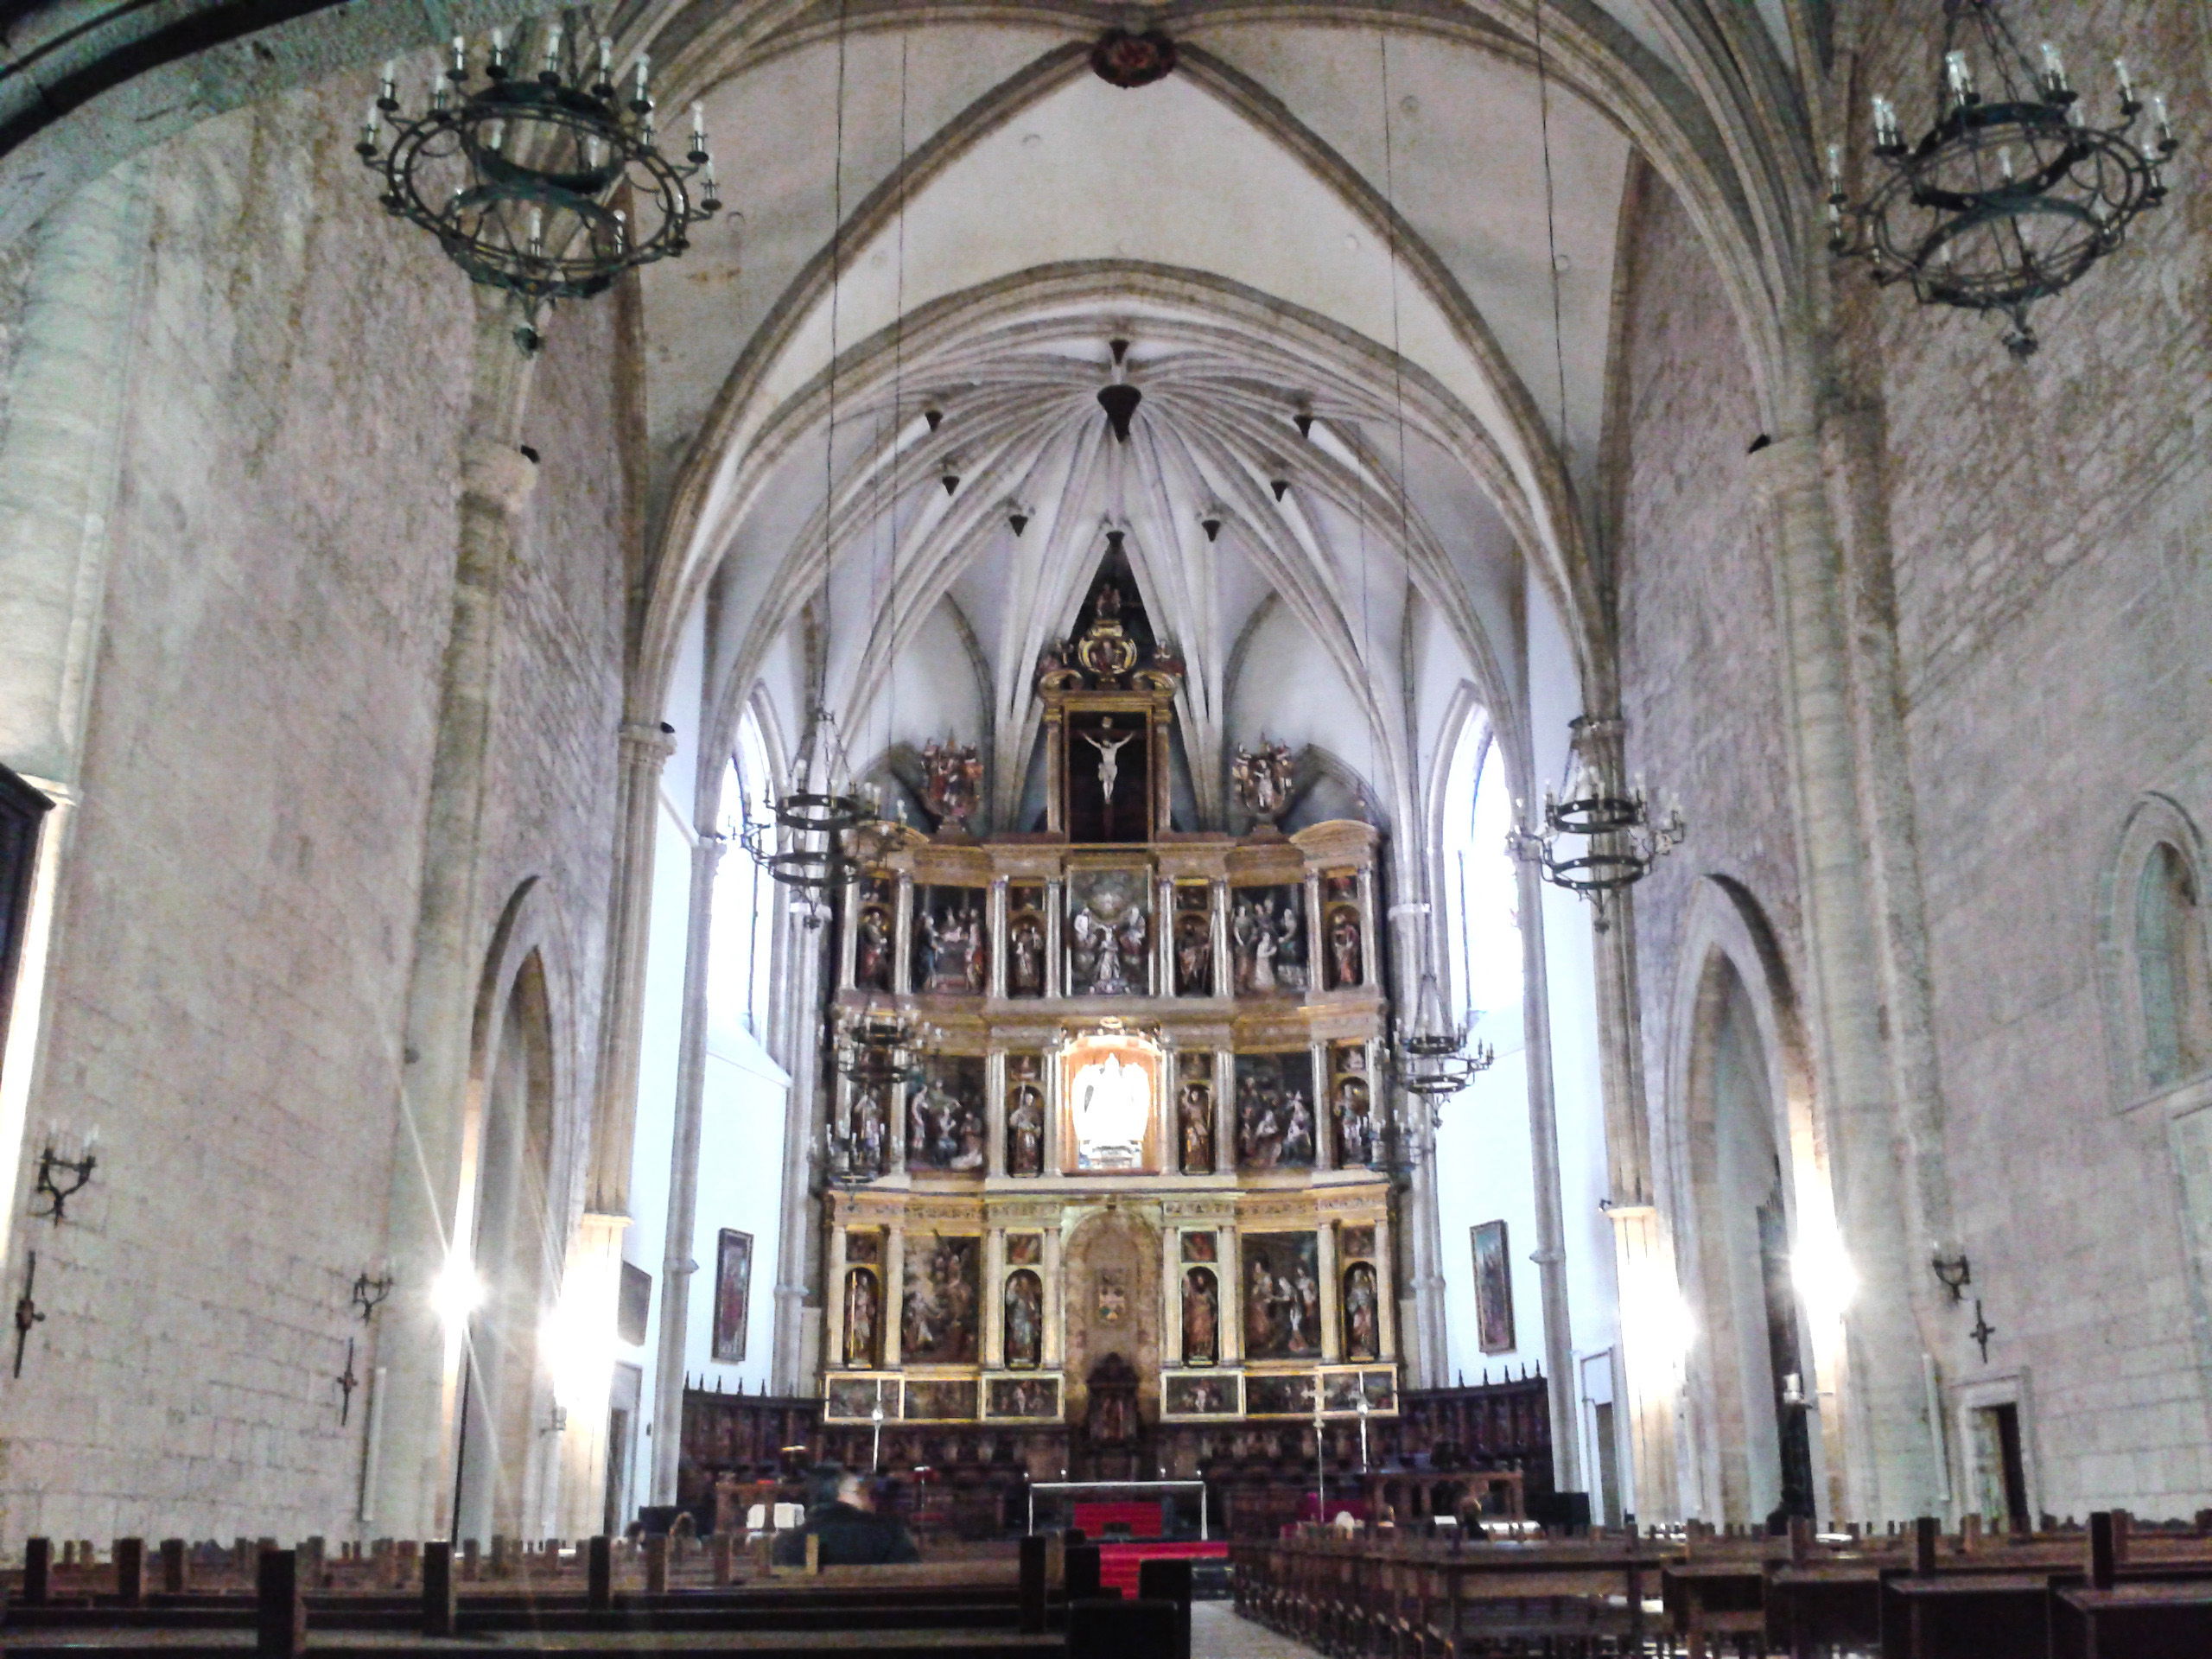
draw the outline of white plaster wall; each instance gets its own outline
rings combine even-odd
[[[685,1370],[705,1387],[760,1393],[767,1388],[773,1357],[774,1290],[789,1077],[748,1032],[727,1018],[711,1020],[704,1081],[694,1258],[701,1264],[687,1323]],[[718,1363],[711,1354],[719,1232],[726,1227],[753,1236],[747,1339],[741,1362]],[[748,917],[728,917],[731,925],[744,925]]]

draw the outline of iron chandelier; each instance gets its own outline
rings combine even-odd
[[[2125,59],[2114,60],[2120,120],[2110,128],[2088,123],[2058,48],[2046,41],[2032,60],[2012,32],[1996,0],[1946,0],[1934,125],[1909,145],[1890,97],[1872,98],[1873,154],[1889,170],[1864,201],[1854,205],[1845,188],[1841,146],[1830,146],[1828,213],[1834,253],[1866,260],[1877,284],[1910,282],[1919,302],[2002,314],[2011,323],[2004,344],[2019,359],[2037,350],[2028,306],[2063,290],[2121,245],[2133,219],[2166,197],[2162,166],[2179,148],[2163,96],[2150,95],[2148,132],[2133,132],[2146,106]]]
[[[588,16],[578,29],[545,25],[536,73],[518,73],[505,30],[491,30],[481,85],[471,90],[468,46],[460,35],[452,39],[448,67],[431,79],[422,111],[408,115],[397,94],[397,62],[387,62],[355,149],[366,167],[382,176],[386,212],[426,228],[474,282],[510,293],[521,315],[514,338],[526,354],[540,348],[539,318],[550,303],[601,294],[626,270],[684,252],[690,226],[711,218],[721,206],[706,141],[702,105],[692,104],[689,145],[680,163],[660,150],[646,57],[641,54],[628,77],[617,76],[611,39],[598,36],[595,58],[587,65]]]
[[[1461,1090],[1496,1061],[1491,1045],[1471,1041],[1471,1031],[1465,1024],[1455,1025],[1446,1018],[1438,976],[1432,971],[1423,973],[1417,992],[1410,1028],[1399,1027],[1390,1056],[1396,1081],[1404,1090],[1433,1103]]]
[[[1570,722],[1572,770],[1563,795],[1548,785],[1538,823],[1516,825],[1506,836],[1508,855],[1536,865],[1543,880],[1592,900],[1599,930],[1607,927],[1607,897],[1644,878],[1654,864],[1685,839],[1687,827],[1678,804],[1655,818],[1649,794],[1640,780],[1622,786],[1611,761],[1624,724],[1617,717],[1583,715]],[[1581,851],[1561,855],[1562,839],[1580,842]]]

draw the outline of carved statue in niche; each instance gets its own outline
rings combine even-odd
[[[889,1084],[879,1083],[864,1085],[856,1094],[853,1103],[851,1124],[852,1155],[855,1172],[873,1177],[885,1173],[890,1114],[887,1106]]]
[[[1149,991],[1149,919],[1143,899],[1144,877],[1137,872],[1103,872],[1077,879],[1071,884],[1073,903],[1070,920],[1070,994],[1076,995],[1147,995]]]
[[[1281,990],[1302,992],[1307,986],[1303,918],[1303,889],[1295,886],[1241,889],[1232,907],[1230,932],[1236,991],[1241,995],[1264,995]]]
[[[848,1271],[845,1300],[844,1364],[849,1369],[873,1370],[877,1363],[880,1317],[880,1294],[874,1274],[865,1268],[855,1268]]]
[[[908,1097],[907,1162],[913,1168],[953,1171],[980,1171],[985,1166],[987,1124],[982,1105],[982,1065],[978,1058],[952,1056],[938,1058]]]
[[[1374,1268],[1365,1262],[1354,1264],[1344,1275],[1344,1343],[1346,1357],[1354,1360],[1375,1360],[1380,1355],[1378,1301]]]
[[[1023,1056],[1010,1063],[1014,1069],[1009,1084],[1007,1119],[1007,1163],[1009,1174],[1033,1177],[1043,1173],[1045,1119],[1043,1093],[1036,1074],[1036,1060]]]
[[[1008,928],[1008,994],[1028,997],[1042,996],[1045,988],[1046,930],[1043,918],[1032,911],[1024,911],[1013,917]]]
[[[1356,908],[1344,905],[1332,911],[1329,929],[1329,947],[1332,988],[1355,988],[1362,982],[1362,947],[1359,916]]]
[[[1005,1362],[1009,1369],[1035,1369],[1041,1362],[1041,1339],[1043,1325],[1043,1292],[1039,1274],[1023,1268],[1009,1276],[1005,1300]]]
[[[1248,1267],[1244,1314],[1247,1357],[1256,1359],[1311,1357],[1320,1353],[1320,1332],[1317,1238],[1310,1233],[1247,1235],[1243,1241]]]
[[[1335,1112],[1338,1126],[1339,1165],[1347,1167],[1373,1164],[1376,1151],[1376,1128],[1373,1117],[1368,1085],[1362,1077],[1348,1074],[1338,1077],[1335,1085]]]
[[[906,1281],[902,1313],[902,1362],[916,1363],[969,1363],[976,1360],[980,1243],[976,1238],[940,1236],[930,1240],[910,1239],[906,1263]]]
[[[1180,1166],[1183,1174],[1210,1174],[1214,1173],[1214,1138],[1212,1096],[1210,1086],[1200,1080],[1185,1082],[1179,1092],[1178,1111]]]
[[[1218,1296],[1214,1274],[1204,1267],[1187,1269],[1183,1287],[1183,1361],[1187,1365],[1209,1365],[1217,1363],[1218,1353]]]
[[[1207,996],[1212,995],[1213,947],[1210,918],[1204,910],[1179,910],[1175,921],[1176,994],[1189,996]]]
[[[859,988],[887,992],[892,989],[893,941],[889,915],[882,906],[871,904],[861,908],[856,926],[855,939],[855,983]]]
[[[947,828],[957,835],[963,834],[979,803],[983,769],[976,747],[955,744],[949,740],[942,745],[933,740],[924,747],[922,760],[925,778],[923,797],[925,806]]]
[[[1239,804],[1259,823],[1272,829],[1289,805],[1294,781],[1294,760],[1287,745],[1263,741],[1257,750],[1237,748],[1231,767],[1232,787]]]
[[[913,944],[915,989],[922,992],[980,995],[987,983],[988,935],[980,889],[957,887],[929,887],[916,890],[916,929]]]

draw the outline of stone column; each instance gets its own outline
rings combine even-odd
[[[1336,1229],[1332,1221],[1322,1220],[1316,1228],[1320,1319],[1322,1324],[1320,1348],[1323,1363],[1339,1362],[1343,1357],[1340,1325],[1341,1312],[1338,1282],[1338,1273]]]
[[[1042,1370],[1058,1370],[1065,1363],[1065,1306],[1062,1233],[1056,1228],[1049,1228],[1044,1232],[1042,1271],[1045,1283],[1045,1324],[1042,1345]]]
[[[689,1290],[700,1266],[694,1255],[707,1036],[709,1025],[708,990],[715,879],[727,843],[715,835],[694,839],[667,1215],[664,1230],[652,1420],[654,1424],[653,1503],[676,1503],[689,1323]]]
[[[1245,1291],[1244,1268],[1241,1249],[1242,1230],[1234,1222],[1223,1224],[1217,1235],[1218,1281],[1220,1305],[1218,1323],[1221,1363],[1224,1367],[1242,1365],[1243,1359]]]
[[[906,1230],[902,1223],[893,1222],[887,1230],[883,1249],[882,1296],[880,1319],[881,1329],[879,1350],[880,1366],[887,1370],[897,1370],[901,1363]]]
[[[1238,1167],[1238,1146],[1236,1128],[1235,1058],[1233,1052],[1225,1048],[1215,1051],[1213,1076],[1211,1079],[1216,1116],[1215,1173],[1235,1175]]]
[[[1929,1245],[1896,1145],[1900,1117],[1891,1099],[1884,1020],[1878,899],[1872,879],[1862,821],[1841,556],[1828,508],[1817,439],[1801,433],[1781,438],[1753,458],[1758,480],[1770,500],[1784,656],[1790,766],[1798,833],[1809,1029],[1819,1067],[1837,1221],[1859,1281],[1842,1324],[1839,1371],[1847,1503],[1866,1519],[1900,1519],[1936,1511],[1942,1481],[1932,1452],[1915,1305]]]
[[[1004,1178],[1008,1173],[1007,1155],[1007,1112],[1010,1071],[1007,1054],[1002,1048],[992,1047],[985,1057],[985,1093],[984,1106],[987,1127],[986,1179]]]
[[[1161,1320],[1160,1350],[1163,1366],[1175,1366],[1185,1363],[1182,1292],[1183,1265],[1180,1260],[1180,1230],[1172,1224],[1161,1228]]]
[[[1210,881],[1210,933],[1213,953],[1213,991],[1216,997],[1230,998],[1234,996],[1233,962],[1228,926],[1230,890],[1225,877]]]
[[[458,553],[427,804],[414,958],[408,993],[397,1140],[387,1224],[387,1251],[397,1287],[382,1317],[376,1361],[388,1369],[389,1402],[375,1503],[381,1522],[402,1536],[437,1536],[448,1526],[464,1319],[439,1313],[437,1287],[449,1269],[455,1287],[473,1281],[474,1139],[468,1109],[475,1007],[493,918],[483,887],[483,814],[489,779],[500,596],[537,471],[512,442],[527,378],[494,307],[484,306],[477,335],[478,385],[463,450]],[[592,1214],[620,1214],[604,1201],[596,1123]]]
[[[1004,1343],[1004,1310],[1007,1275],[1005,1257],[1005,1228],[1001,1225],[986,1222],[981,1282],[985,1300],[980,1360],[983,1370],[1003,1369],[1007,1363]]]
[[[1330,1095],[1329,1045],[1318,1041],[1309,1044],[1309,1068],[1313,1115],[1315,1167],[1318,1172],[1333,1171],[1338,1167],[1337,1137]]]
[[[1372,1258],[1377,1278],[1378,1352],[1383,1361],[1395,1361],[1401,1357],[1395,1300],[1397,1287],[1393,1281],[1394,1244],[1387,1210],[1375,1218],[1375,1252]]]
[[[1516,868],[1516,894],[1523,955],[1523,1007],[1527,1078],[1537,1249],[1531,1255],[1538,1267],[1545,1361],[1556,1475],[1562,1490],[1582,1490],[1581,1446],[1565,1264],[1563,1210],[1543,906],[1544,884],[1535,864],[1522,860]],[[1631,1464],[1640,1504],[1651,1502],[1642,1494],[1646,1477],[1672,1497],[1671,1457],[1662,1467],[1646,1471],[1642,1462]]]
[[[5,1010],[6,1048],[0,1052],[0,1158],[14,1192],[39,1051],[55,907],[67,865],[107,586],[110,536],[147,253],[147,196],[137,166],[123,167],[51,212],[33,233],[24,311],[0,401],[7,418],[0,426],[0,760],[58,804],[43,816],[12,1007]],[[0,1218],[0,1259],[5,1259],[14,1212]]]
[[[818,1366],[824,1373],[843,1366],[845,1325],[846,1274],[849,1266],[847,1253],[847,1229],[845,1218],[838,1216],[830,1228],[825,1298],[823,1323],[824,1339]]]

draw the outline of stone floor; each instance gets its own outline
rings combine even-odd
[[[1192,1659],[1316,1659],[1312,1649],[1283,1638],[1263,1626],[1239,1618],[1228,1601],[1198,1601],[1192,1606]]]

